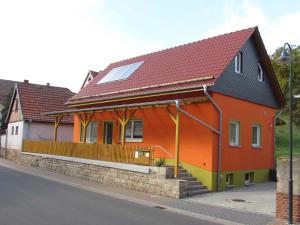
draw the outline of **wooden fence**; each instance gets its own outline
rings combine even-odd
[[[28,152],[35,153],[56,155],[72,157],[82,158],[86,159],[99,160],[124,163],[146,165],[152,165],[153,161],[153,156],[152,152],[151,147],[143,146],[125,146],[114,144],[79,143],[67,142],[44,141],[25,140],[23,143],[23,152]]]

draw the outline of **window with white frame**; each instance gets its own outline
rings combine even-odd
[[[229,144],[232,146],[239,146],[240,144],[240,122],[238,121],[230,121],[229,128]]]
[[[258,62],[258,81],[263,82],[264,82],[264,74],[261,66]]]
[[[14,135],[14,126],[12,126],[11,131],[11,135]]]
[[[233,173],[229,173],[231,174],[226,174],[226,187],[228,187],[233,186],[234,182],[233,178],[234,180],[234,176]]]
[[[18,135],[18,126],[16,126],[15,133],[15,135]]]
[[[235,72],[241,74],[242,74],[242,70],[243,56],[242,52],[238,52],[236,56],[235,57]]]
[[[254,124],[252,127],[252,146],[255,147],[260,147],[261,145],[261,125],[257,124]]]
[[[245,174],[245,178],[244,179],[245,181],[245,185],[249,185],[254,183],[254,172],[248,172],[246,173]]]
[[[97,142],[98,130],[98,123],[96,122],[90,122],[87,127],[86,134],[86,142],[89,143],[95,143]],[[84,140],[83,127],[81,124],[80,141],[83,142]]]
[[[128,122],[126,126],[125,133],[125,135],[126,141],[142,141],[143,139],[143,121],[141,120],[132,120],[128,121]]]

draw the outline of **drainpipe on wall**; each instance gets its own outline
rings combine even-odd
[[[221,175],[220,177],[221,167],[221,160],[222,142],[222,111],[215,101],[213,99],[209,94],[207,91],[207,87],[208,86],[204,85],[204,92],[205,94],[217,110],[219,113],[219,132],[218,149],[217,171],[216,186],[216,191],[219,191],[220,181]]]

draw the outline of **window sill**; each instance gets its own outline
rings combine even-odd
[[[235,145],[229,144],[229,147],[234,148],[241,148],[241,145]]]
[[[125,139],[125,142],[132,143],[136,142],[139,143],[143,142],[143,139]]]
[[[256,146],[252,145],[252,148],[255,149],[262,149],[262,146]]]
[[[235,187],[236,186],[232,184],[230,185],[226,185],[226,189],[231,189]]]

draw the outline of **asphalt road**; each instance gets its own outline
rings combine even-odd
[[[120,225],[154,225],[158,224],[167,225],[217,225],[213,223],[182,215],[154,207],[146,206],[127,201],[114,198],[48,180],[15,171],[4,167],[0,167],[0,224],[3,225]]]

